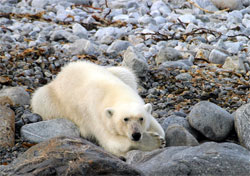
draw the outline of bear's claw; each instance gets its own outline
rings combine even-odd
[[[159,148],[164,148],[166,144],[166,142],[164,138],[162,137],[157,133],[153,132],[149,132],[148,134],[150,134],[154,139],[155,137],[156,141],[158,141]]]

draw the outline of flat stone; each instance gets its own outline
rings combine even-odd
[[[80,137],[80,133],[78,128],[76,127],[74,123],[68,120],[64,119],[52,119],[54,120],[43,121],[35,123],[28,124],[23,126],[21,129],[21,135],[24,140],[29,142],[32,143],[39,143],[50,139],[56,137],[60,136],[75,137]]]
[[[176,80],[185,81],[191,81],[192,80],[192,76],[188,73],[182,73],[176,76]]]
[[[0,97],[7,97],[11,100],[14,105],[26,105],[30,104],[30,95],[23,89],[25,88],[19,87],[10,87],[8,88],[7,88],[0,90]]]
[[[9,148],[14,146],[15,142],[15,113],[10,108],[3,106],[0,105],[0,148]]]
[[[169,147],[149,152],[136,151],[136,150],[129,152],[127,158],[127,162],[143,172],[146,175],[168,175],[172,176],[177,175],[187,175],[191,176],[204,175],[215,175],[213,176],[222,175],[249,175],[250,171],[250,152],[242,146],[232,143],[222,143],[208,142],[202,144],[198,146],[190,147],[185,146],[173,147]]]
[[[5,167],[0,167],[0,173],[4,175],[30,175],[34,176],[47,175],[127,175],[138,176],[143,175],[140,171],[125,163],[116,157],[106,152],[101,148],[96,146],[89,142],[83,139],[79,138],[74,138],[58,137],[38,144],[32,147],[16,159],[10,164]]]
[[[250,135],[249,137],[250,131],[250,105],[249,103],[245,105],[244,105],[237,109],[237,110],[234,117],[234,123],[237,134],[241,145],[245,147],[249,150],[250,150]]]
[[[121,40],[116,40],[108,47],[107,52],[108,53],[120,53],[120,52],[125,50],[130,46],[131,46],[130,42]]]
[[[168,127],[165,133],[166,145],[167,147],[172,146],[194,146],[199,145],[199,143],[196,138],[183,127],[179,125],[173,124]]]
[[[233,128],[233,116],[225,110],[213,103],[206,101],[202,101],[193,106],[193,107],[188,116],[188,120],[191,126],[200,132],[205,136],[211,140],[220,141],[221,141],[227,137],[232,130]]]
[[[181,53],[177,50],[173,48],[169,47],[164,47],[160,48],[159,52],[156,57],[155,59],[157,64],[159,65],[160,64],[166,61],[176,61],[182,59],[182,57]]]

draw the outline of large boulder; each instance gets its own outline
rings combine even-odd
[[[245,147],[250,150],[250,116],[250,104],[246,104],[237,109],[237,110],[235,114],[234,121],[235,127],[240,143]]]
[[[48,141],[40,143],[32,147],[20,156],[9,165],[8,166],[0,167],[0,172],[2,176],[9,175],[30,175],[34,176],[47,175],[102,175],[142,175],[142,173],[136,169],[130,166],[114,156],[104,151],[100,148],[89,142],[83,139],[79,138],[72,138],[60,137],[58,138],[54,138]]]
[[[193,147],[182,146],[178,147],[172,147],[156,150],[151,152],[133,151],[129,152],[128,155],[127,162],[133,165],[149,176],[168,175],[172,176],[177,175],[187,175],[191,176],[204,175],[211,175],[215,176],[220,175],[250,175],[250,152],[241,146],[233,143],[222,143],[208,142],[201,145]]]

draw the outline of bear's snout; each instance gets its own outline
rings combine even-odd
[[[141,137],[141,133],[135,132],[137,133],[133,133],[132,136],[132,140],[137,141],[139,141]]]

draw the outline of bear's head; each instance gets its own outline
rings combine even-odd
[[[133,141],[138,141],[142,139],[142,136],[144,132],[146,132],[149,127],[151,118],[151,114],[152,108],[151,104],[141,105],[143,104],[130,103],[132,104],[124,104],[112,107],[106,108],[105,111],[105,118],[107,118],[108,123],[105,123],[110,132],[117,135],[125,136],[132,140]]]

